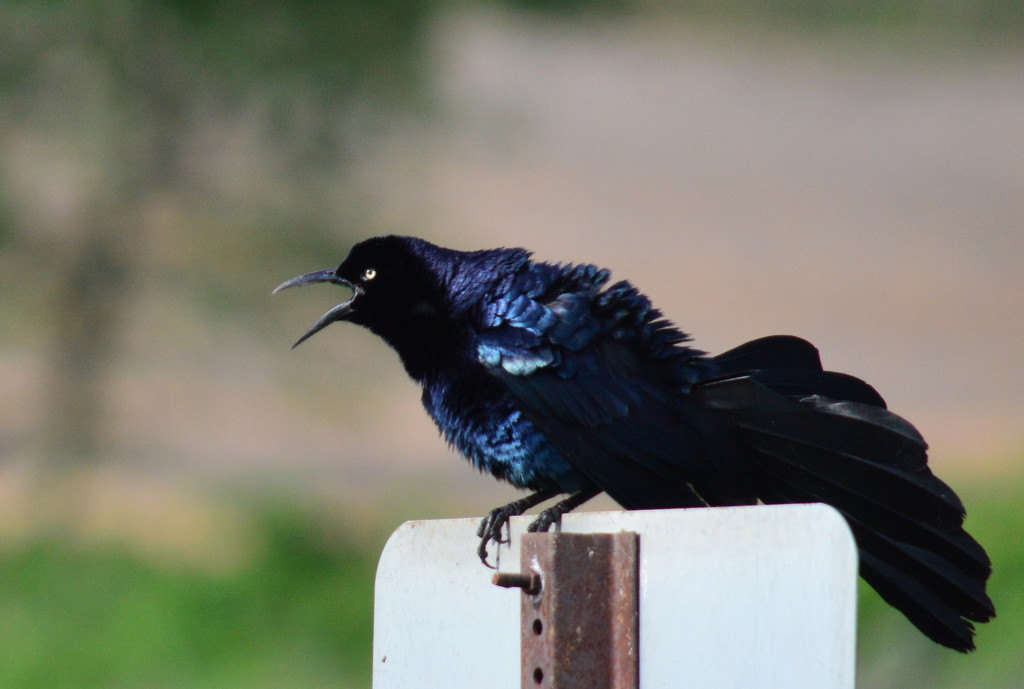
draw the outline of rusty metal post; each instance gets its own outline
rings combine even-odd
[[[638,538],[636,533],[623,532],[613,534],[529,533],[522,536],[520,574],[495,574],[495,584],[521,587],[522,689],[638,689]]]

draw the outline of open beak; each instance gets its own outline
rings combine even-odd
[[[354,291],[352,297],[348,300],[331,308],[318,319],[305,334],[300,337],[293,345],[293,349],[306,340],[335,321],[345,320],[353,312],[353,304],[362,291],[359,287],[336,275],[336,269],[328,269],[299,276],[282,283],[273,292],[274,294],[288,288],[315,283],[327,282],[348,287]]]

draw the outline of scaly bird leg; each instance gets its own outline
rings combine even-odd
[[[477,553],[484,565],[493,569],[494,567],[488,563],[488,557],[487,544],[492,541],[498,545],[510,542],[502,534],[503,527],[509,522],[511,517],[520,515],[527,510],[559,494],[558,490],[550,490],[546,491],[540,491],[493,510],[482,520],[476,533],[481,539]]]
[[[528,532],[546,532],[553,524],[558,523],[564,514],[578,507],[594,497],[601,491],[597,490],[584,490],[572,495],[540,513],[537,518],[528,527]]]

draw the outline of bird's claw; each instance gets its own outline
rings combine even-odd
[[[496,569],[489,562],[488,544],[492,542],[498,546],[505,545],[511,542],[510,533],[506,535],[505,527],[509,524],[511,517],[521,514],[510,506],[505,506],[494,510],[483,519],[477,529],[477,536],[481,539],[477,551],[478,556],[483,564],[489,568]],[[554,525],[560,522],[563,511],[552,507],[540,513],[536,519],[527,526],[527,531],[532,533],[547,532]]]
[[[501,544],[508,543],[509,539],[502,534],[503,529],[512,515],[505,512],[503,507],[494,510],[486,517],[482,520],[477,530],[477,536],[483,538],[487,538]]]
[[[496,565],[491,565],[488,560],[489,556],[487,549],[487,544],[490,539],[486,538],[483,538],[478,546],[477,553],[483,565],[491,569],[497,569]]]
[[[477,535],[481,540],[477,550],[477,554],[484,565],[490,568],[495,569],[488,561],[489,555],[487,547],[490,542],[494,542],[498,546],[510,543],[510,533],[507,537],[503,532],[511,517],[519,514],[505,506],[493,510],[482,520],[477,530]]]
[[[477,554],[484,565],[490,568],[496,568],[489,564],[487,546],[491,541],[500,546],[511,542],[510,528],[507,536],[503,535],[505,528],[513,517],[522,515],[525,511],[557,494],[555,491],[540,491],[492,510],[480,523],[477,530],[477,535],[481,540],[477,550]],[[539,521],[543,519],[546,512],[541,515]],[[551,525],[550,519],[544,529]]]
[[[550,529],[552,525],[559,523],[562,515],[561,511],[553,507],[549,509],[542,511],[535,520],[528,525],[527,531],[531,533],[541,533],[546,532]]]

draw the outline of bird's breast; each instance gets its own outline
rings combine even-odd
[[[486,373],[481,372],[478,377],[458,378],[443,384],[425,383],[422,400],[425,408],[449,443],[478,469],[521,488],[533,490],[556,489],[563,492],[575,492],[582,484],[575,470],[558,449],[516,407],[512,398],[500,389],[500,385]]]

